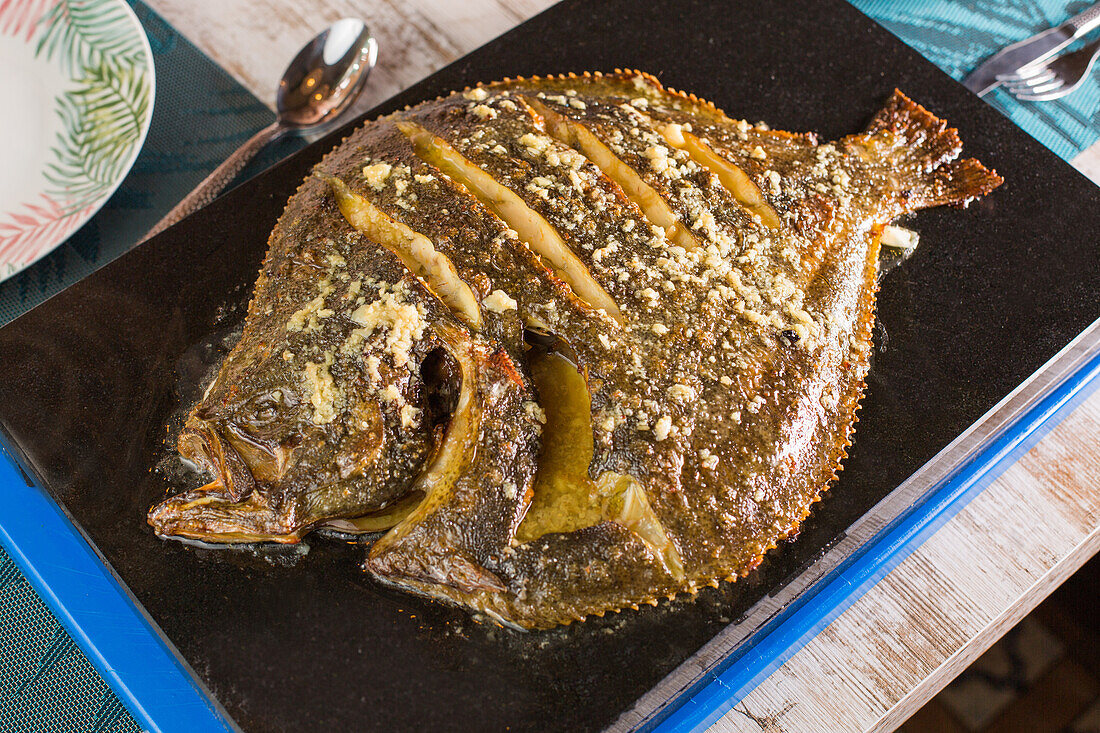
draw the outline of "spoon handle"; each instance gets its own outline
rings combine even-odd
[[[211,173],[152,228],[146,234],[141,241],[151,238],[214,200],[254,156],[269,143],[283,134],[287,130],[276,122],[259,131],[241,146]]]

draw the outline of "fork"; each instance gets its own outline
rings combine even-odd
[[[1096,40],[1076,51],[1043,63],[1024,66],[1013,74],[997,75],[1008,92],[1023,101],[1048,101],[1058,99],[1071,93],[1084,81],[1100,53],[1100,40]]]

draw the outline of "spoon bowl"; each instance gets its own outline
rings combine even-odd
[[[301,130],[325,123],[341,113],[360,92],[377,60],[377,44],[366,24],[360,20],[345,18],[334,23],[303,48],[288,66],[279,85],[277,96],[277,122],[286,128]]]

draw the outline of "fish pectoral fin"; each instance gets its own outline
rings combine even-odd
[[[462,370],[464,388],[442,448],[420,483],[428,495],[413,514],[373,547],[365,567],[382,580],[480,611],[502,623],[523,628],[545,628],[658,600],[685,588],[685,575],[680,555],[651,507],[641,486],[631,477],[605,473],[595,482],[585,479],[592,456],[589,403],[582,377],[559,356],[533,359],[533,376],[546,410],[538,479],[533,479],[537,429],[533,422],[527,422],[529,441],[524,452],[501,445],[517,446],[519,441],[503,441],[495,426],[533,420],[524,409],[524,391],[491,375],[496,366],[469,350],[451,350]],[[468,445],[473,435],[478,437],[472,449],[452,450],[451,446]],[[493,383],[511,385],[507,390],[493,389]],[[447,459],[452,452],[461,459]]]
[[[456,406],[438,449],[413,488],[425,494],[419,505],[372,547],[364,567],[384,582],[410,587],[431,596],[453,600],[470,595],[504,593],[505,585],[491,568],[491,558],[498,557],[508,545],[525,507],[526,491],[534,472],[539,423],[524,410],[530,390],[504,351],[490,347],[460,329],[439,326],[440,337],[459,368],[461,383]]]
[[[499,577],[470,559],[460,555],[455,555],[450,558],[449,567],[448,584],[453,586],[465,592],[502,592],[506,590],[505,586]]]
[[[498,594],[506,591],[506,587],[499,577],[462,553],[445,551],[436,554],[418,549],[412,553],[395,549],[369,558],[366,564],[367,569],[381,579],[400,585],[412,587],[428,595],[442,596],[460,603],[462,598],[482,594]]]
[[[515,549],[504,561],[502,574],[511,588],[522,589],[511,602],[511,611],[516,622],[527,627],[548,628],[612,611],[616,612],[643,604],[656,605],[662,597],[670,597],[683,588],[682,580],[675,577],[658,551],[635,531],[615,521],[605,521],[564,534],[549,534]]]
[[[544,629],[645,604],[654,605],[684,589],[683,581],[674,577],[654,548],[633,531],[611,520],[566,533],[551,533],[517,547],[509,547],[492,560],[492,570],[486,569],[453,552],[443,558],[423,551],[405,553],[399,559],[392,557],[368,560],[368,568],[382,579],[453,604],[475,609],[505,625],[523,629]]]

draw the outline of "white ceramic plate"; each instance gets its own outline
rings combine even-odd
[[[145,139],[153,112],[154,72],[149,42],[137,18],[124,0],[7,0],[0,2],[0,69],[5,107],[0,116],[0,280],[12,276],[54,249],[101,208],[129,172]]]

